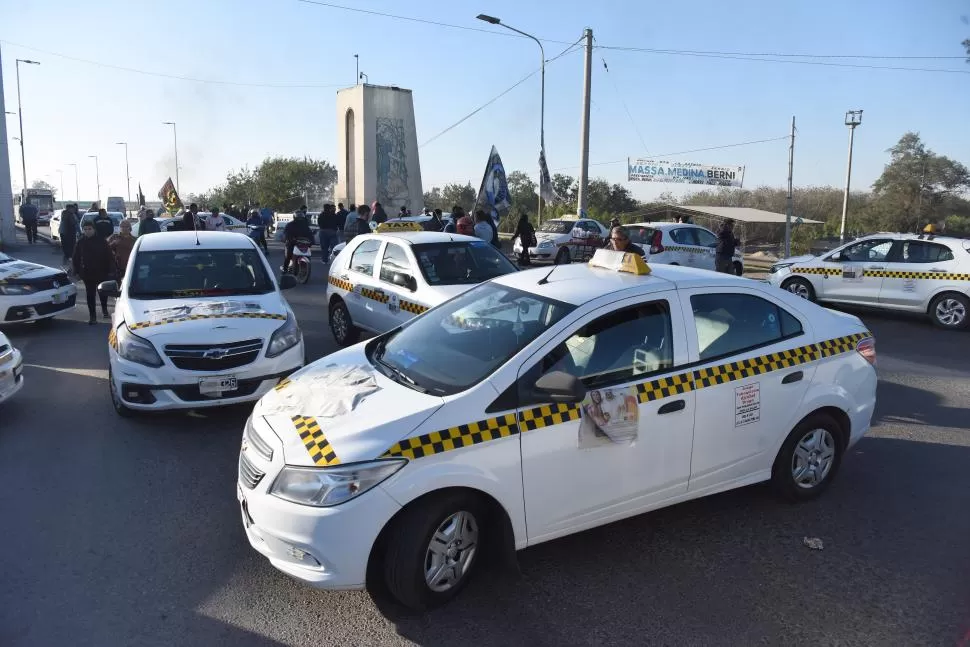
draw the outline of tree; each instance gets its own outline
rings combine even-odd
[[[538,196],[537,192],[538,186],[525,172],[519,171],[513,171],[507,175],[507,182],[512,205],[510,213],[517,214],[521,212],[525,212],[531,215],[536,213],[538,206]]]
[[[441,194],[441,189],[438,187],[432,187],[431,191],[425,192],[423,196],[425,207],[433,209],[441,209],[444,211],[451,207],[446,206]]]
[[[190,200],[206,206],[221,206],[225,204],[249,205],[255,203],[272,208],[277,211],[290,212],[305,204],[319,209],[327,200],[332,200],[333,190],[337,177],[336,169],[327,161],[308,158],[292,158],[276,157],[266,159],[255,169],[244,168],[238,171],[229,173],[224,184],[197,195],[190,196]]]
[[[56,188],[52,185],[42,180],[35,180],[31,185],[30,189],[46,190],[51,191],[52,195],[56,196],[57,192]]]
[[[578,187],[576,179],[570,176],[563,174],[555,174],[552,178],[552,182],[554,190],[566,203],[575,203],[578,197]]]
[[[454,205],[461,206],[467,214],[473,209],[477,196],[477,192],[470,183],[463,184],[455,183],[451,183],[444,186],[440,191],[441,199],[444,205],[443,210],[448,211],[452,211]]]

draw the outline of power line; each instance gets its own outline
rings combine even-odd
[[[85,59],[0,39],[0,43],[72,61],[110,69],[149,76],[207,84],[212,84],[245,87],[258,87],[282,89],[321,88],[338,88],[347,87],[347,84],[321,84],[299,83],[270,83],[242,82],[214,79],[207,79],[143,70]]]
[[[609,71],[605,58],[602,59],[604,69],[605,69],[616,94],[628,117],[640,141],[643,151],[648,153],[648,148],[640,130],[635,121],[624,99],[617,86],[615,81]]]
[[[888,55],[824,54],[731,52],[719,51],[664,49],[601,45],[601,49],[609,49],[613,50],[655,53],[688,54],[725,56],[768,57],[786,58],[784,57],[801,58],[848,59],[895,60],[963,60],[965,56],[910,56]]]
[[[722,145],[676,152],[664,153],[652,156],[656,158],[672,157],[685,154],[738,147],[790,139],[788,134],[786,136]],[[618,164],[627,162],[627,158],[618,160],[603,162],[591,163],[590,166],[600,166]],[[578,168],[575,166],[558,167],[552,170],[564,170]]]

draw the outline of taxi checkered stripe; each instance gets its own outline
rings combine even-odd
[[[707,248],[692,247],[688,246],[667,245],[663,245],[664,251],[678,251],[682,252],[695,253],[702,250]]]
[[[429,309],[427,306],[403,300],[400,300],[399,303],[400,309],[413,314],[421,314],[425,312]]]
[[[348,291],[353,291],[353,285],[348,281],[339,278],[334,276],[329,276],[328,279],[329,283],[341,289]]]
[[[864,270],[864,276],[890,278],[913,279],[947,280],[970,281],[970,274],[955,274],[940,272],[927,272],[905,271],[883,270]]]
[[[389,299],[388,295],[380,291],[367,288],[362,288],[360,294],[366,298],[377,301],[381,303],[387,303]]]
[[[110,347],[117,350],[118,346],[117,339],[117,334],[116,329],[111,329],[108,336],[108,341]]]
[[[320,466],[332,466],[340,464],[339,458],[314,417],[306,417],[297,415],[291,418],[297,432],[314,463]]]
[[[284,389],[291,384],[291,380],[287,378],[287,379],[282,380],[274,389],[276,391],[280,391]]]
[[[415,315],[421,314],[429,309],[427,306],[402,299],[399,299],[399,305],[400,309]],[[389,302],[390,298],[389,294],[367,288],[363,288],[360,292],[362,296],[385,304]],[[349,292],[353,291],[354,287],[352,283],[334,276],[328,276],[328,282],[338,288]]]
[[[645,403],[814,361],[854,350],[858,341],[871,337],[871,333],[864,332],[744,360],[703,368],[666,377],[634,384],[639,403]],[[403,440],[388,449],[381,457],[394,457],[419,458],[485,442],[580,419],[580,405],[559,403],[531,408],[520,412],[517,425],[515,413],[506,413],[493,418]]]
[[[189,321],[212,319],[261,319],[286,320],[286,315],[269,313],[225,313],[221,314],[210,314],[190,315],[167,318],[156,321],[149,321],[136,323],[129,326],[132,331],[156,326]]]
[[[797,274],[824,275],[841,275],[843,271],[839,268],[811,267],[800,267],[792,269],[792,273]]]

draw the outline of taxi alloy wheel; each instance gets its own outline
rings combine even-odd
[[[329,312],[329,321],[331,330],[335,340],[340,346],[349,346],[356,342],[359,336],[359,329],[353,323],[348,309],[345,303],[341,300],[337,300],[331,306]]]
[[[478,525],[474,515],[466,511],[459,511],[446,518],[433,535],[427,549],[425,559],[425,582],[431,590],[437,592],[445,592],[457,585],[469,570],[473,563],[478,550]]]
[[[795,295],[810,301],[815,301],[815,294],[812,285],[805,279],[799,277],[795,277],[785,282],[783,288]]]
[[[569,249],[564,246],[559,249],[555,258],[555,264],[569,264],[571,260]]]
[[[772,472],[772,483],[779,495],[790,501],[805,501],[820,495],[833,479],[841,463],[844,446],[842,439],[842,430],[836,421],[824,413],[816,413],[803,420],[788,436],[775,461]]]
[[[799,487],[806,489],[814,488],[825,479],[833,466],[835,458],[835,439],[826,429],[819,428],[812,430],[805,434],[797,444],[792,459],[792,478]]]
[[[970,312],[970,300],[960,294],[943,294],[936,298],[931,305],[930,312],[934,323],[939,327],[947,329],[961,329],[966,327],[970,321],[967,316]]]

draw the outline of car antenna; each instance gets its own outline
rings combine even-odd
[[[557,268],[559,264],[554,264],[552,268],[543,278],[538,281],[538,285],[544,285],[548,283],[548,280],[551,275]]]
[[[201,244],[199,240],[198,233],[198,218],[193,213],[194,232],[195,230],[196,242],[197,246],[200,246]]]

